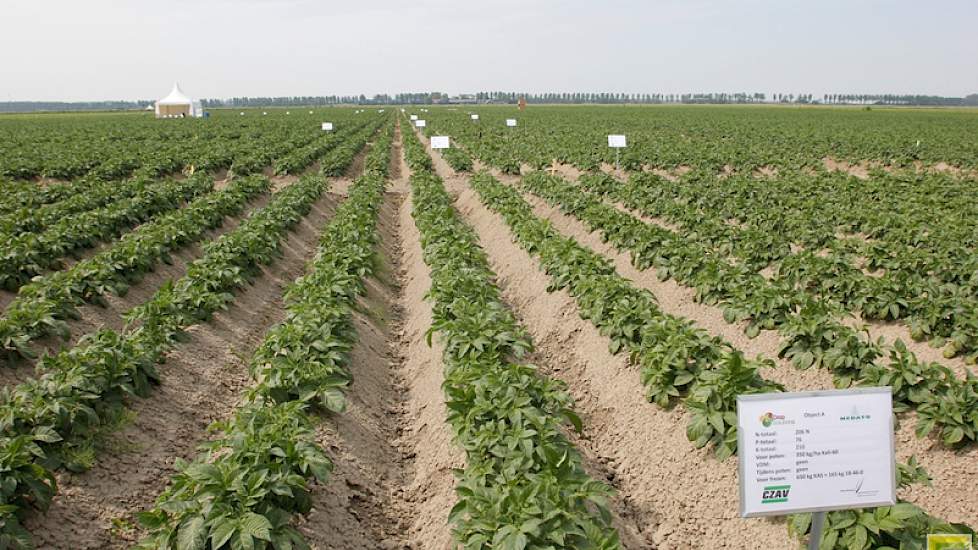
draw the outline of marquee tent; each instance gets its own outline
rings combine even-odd
[[[180,88],[178,83],[175,83],[171,92],[165,98],[158,100],[155,104],[155,113],[157,118],[192,117],[203,117],[203,109],[200,101],[195,101],[188,97]]]

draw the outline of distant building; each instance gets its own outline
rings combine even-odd
[[[474,94],[461,94],[456,97],[450,98],[448,103],[455,104],[475,104],[479,103],[479,102]]]

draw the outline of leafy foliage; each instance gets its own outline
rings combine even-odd
[[[429,337],[437,332],[444,346],[445,380],[443,386],[449,411],[448,418],[459,444],[466,452],[466,468],[456,472],[458,501],[450,515],[455,538],[463,548],[619,548],[618,534],[611,524],[606,500],[611,489],[584,473],[580,456],[560,430],[566,421],[580,430],[580,421],[571,409],[571,400],[561,383],[537,375],[533,366],[517,362],[532,347],[526,332],[502,303],[490,267],[473,231],[459,219],[439,177],[421,169],[411,177],[414,206],[412,214],[420,232],[425,261],[431,271],[432,283],[428,296],[433,301],[433,321]],[[407,158],[424,153],[416,137],[405,134]]]

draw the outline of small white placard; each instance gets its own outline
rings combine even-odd
[[[432,149],[446,149],[450,147],[449,136],[432,136],[430,141]]]
[[[333,129],[333,123],[329,122],[323,122],[322,125],[322,130],[325,131],[332,131]]]
[[[608,146],[612,148],[623,148],[627,147],[626,136],[624,135],[608,135]]]
[[[891,387],[808,392],[741,395],[737,397],[737,409],[740,497],[740,516],[749,517],[894,505],[896,497],[896,477],[894,451],[894,431]]]
[[[268,114],[266,113],[268,112],[263,112],[262,114],[263,116]]]
[[[416,115],[412,114],[411,116],[410,114],[410,120],[413,121],[419,120],[418,119],[418,115]]]
[[[515,119],[506,119],[506,126],[509,127],[516,127],[517,125],[517,120]]]
[[[421,128],[426,127],[426,121],[422,119],[418,119],[420,120],[416,120],[415,123],[416,127]]]
[[[477,114],[471,114],[470,116],[472,120],[479,120],[479,115]]]

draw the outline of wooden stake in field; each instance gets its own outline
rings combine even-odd
[[[558,172],[558,163],[556,158],[554,158],[551,167],[547,169],[551,176],[556,176]]]

